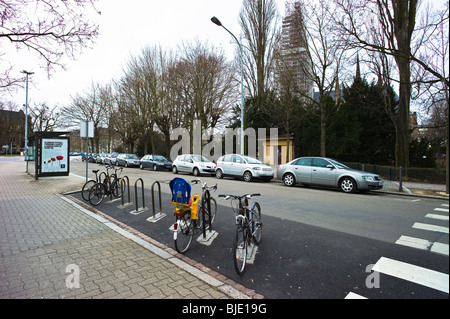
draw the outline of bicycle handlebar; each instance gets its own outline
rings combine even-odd
[[[194,184],[200,183],[202,184],[202,188],[207,189],[211,189],[215,191],[217,190],[217,183],[213,186],[207,186],[207,185],[206,181],[204,184],[200,179],[195,179],[190,182]]]
[[[249,199],[253,197],[260,196],[262,195],[259,193],[254,193],[256,194],[251,194],[239,195],[233,195],[229,194],[225,195],[225,194],[218,195],[218,197],[221,197],[226,199],[227,201],[229,198],[238,199],[247,198]]]

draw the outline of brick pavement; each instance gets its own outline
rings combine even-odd
[[[170,298],[183,299],[191,298],[196,299],[261,298],[263,297],[198,264],[188,258],[178,255],[172,250],[122,225],[118,225],[88,210],[59,194],[81,189],[84,181],[73,176],[41,179],[36,181],[25,173],[25,163],[21,161],[9,161],[1,160],[0,165],[0,299],[77,298],[84,299],[88,298],[117,299],[135,298],[164,299]]]

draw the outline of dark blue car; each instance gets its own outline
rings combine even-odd
[[[151,155],[145,155],[145,156],[141,158],[140,168],[142,169],[147,168],[152,168],[154,171],[166,169],[170,171],[172,167],[172,162],[166,159],[164,156],[160,155],[155,155],[149,154]]]

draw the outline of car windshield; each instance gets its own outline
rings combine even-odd
[[[253,164],[262,164],[262,162],[254,158],[246,156],[243,156],[243,158],[248,162],[246,163]]]
[[[169,161],[163,156],[153,156],[153,159],[159,161]]]
[[[203,156],[197,155],[192,155],[192,157],[193,161],[198,162],[209,162],[209,160]]]
[[[338,168],[343,169],[348,169],[349,167],[337,161],[330,159],[328,160]]]
[[[129,155],[128,158],[133,159],[140,159],[135,155]]]

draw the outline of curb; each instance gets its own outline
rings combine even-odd
[[[231,298],[236,299],[264,299],[263,295],[257,293],[253,290],[247,288],[236,282],[196,261],[177,252],[173,249],[123,223],[94,208],[87,205],[71,195],[77,192],[71,192],[61,195],[57,195],[62,199],[75,207],[84,213],[92,217],[118,233],[140,245],[153,253],[177,266],[226,294]]]

